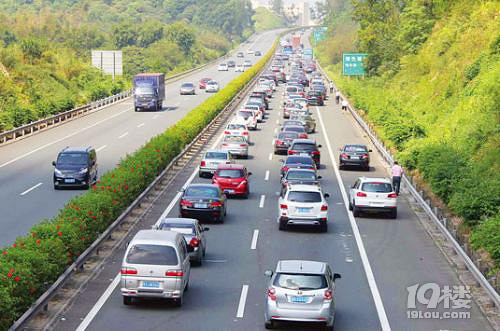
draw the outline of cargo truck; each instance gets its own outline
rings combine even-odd
[[[165,75],[161,73],[142,73],[134,76],[133,81],[134,103],[134,107],[135,111],[144,110],[152,110],[158,111],[162,109],[162,104],[165,97]]]
[[[301,43],[301,39],[300,35],[293,35],[292,40],[292,46],[294,50],[296,50],[300,47]]]

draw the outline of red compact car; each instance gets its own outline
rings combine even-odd
[[[206,87],[207,82],[211,81],[213,79],[209,78],[202,78],[199,82],[199,88],[201,89],[205,89]]]
[[[250,192],[249,181],[249,177],[252,173],[247,171],[246,167],[241,164],[219,164],[219,165],[214,175],[212,180],[213,184],[217,184],[223,192],[227,195],[243,196],[243,197],[247,198]]]

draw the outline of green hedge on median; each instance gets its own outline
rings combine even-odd
[[[251,68],[232,81],[223,89],[192,110],[182,119],[163,133],[154,137],[138,150],[122,159],[118,167],[104,174],[90,191],[69,201],[56,217],[42,222],[32,227],[28,235],[17,238],[13,245],[0,250],[0,330],[5,330],[28,309],[31,305],[65,270],[138,196],[185,146],[193,140],[201,131],[265,65],[272,55],[276,47],[276,42],[269,52]]]

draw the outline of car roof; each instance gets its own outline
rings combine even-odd
[[[324,274],[326,271],[327,264],[323,262],[312,261],[306,260],[282,260],[278,262],[276,269],[276,273],[294,273],[317,274]]]
[[[360,177],[360,180],[363,182],[382,182],[391,184],[392,183],[390,179],[381,177]]]
[[[363,144],[346,144],[345,143],[344,148],[347,147],[360,147],[367,148],[367,146]]]
[[[292,143],[293,144],[297,143],[304,144],[309,144],[316,145],[316,142],[314,140],[310,139],[294,139]]]
[[[296,168],[291,168],[287,171],[287,175],[290,172],[307,172],[316,174],[316,172],[312,169]]]
[[[220,149],[210,149],[206,151],[205,154],[211,152],[215,152],[220,153],[229,154],[229,151]]]
[[[215,184],[201,183],[195,183],[193,184],[189,184],[186,189],[188,188],[195,187],[200,187],[215,188],[219,188],[219,186]]]
[[[171,224],[189,224],[194,225],[198,223],[198,220],[189,218],[166,218],[162,219],[160,224],[166,223]]]
[[[311,185],[303,184],[289,184],[289,191],[293,191],[312,192],[321,192],[321,190],[320,186]]]
[[[61,153],[63,152],[80,153],[88,153],[91,149],[92,151],[92,147],[65,147],[61,152]]]
[[[155,242],[163,242],[168,241],[175,242],[176,239],[180,234],[176,232],[170,231],[148,230],[139,230],[133,238],[131,242],[138,241],[145,243],[155,244]]]
[[[292,155],[288,156],[286,160],[293,159],[309,159],[307,160],[311,159],[312,160],[311,156],[307,155]]]
[[[246,168],[243,164],[219,164],[217,168],[218,170],[221,169],[231,169],[242,170]]]

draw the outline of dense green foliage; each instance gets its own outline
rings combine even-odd
[[[471,229],[474,247],[486,249],[500,266],[499,245],[500,228],[498,221],[500,202],[500,137],[499,133],[500,77],[500,22],[498,16],[500,5],[499,1],[448,1],[444,0],[366,1],[353,0],[353,17],[357,23],[349,33],[356,36],[356,49],[370,54],[366,64],[369,76],[364,79],[347,79],[342,76],[338,53],[352,50],[349,45],[328,40],[318,47],[321,61],[331,76],[354,103],[356,107],[365,111],[367,119],[375,125],[380,136],[393,150],[408,169],[418,171],[432,189]],[[332,23],[330,31],[339,31],[340,27]]]
[[[14,0],[0,1],[0,132],[74,107],[124,90],[130,85],[130,76],[139,72],[152,71],[174,74],[213,59],[228,51],[235,44],[248,37],[253,31],[252,10],[248,0],[216,0],[208,1],[196,0],[170,1],[86,0],[82,1],[62,0],[19,1]],[[123,49],[125,78],[113,81],[90,66],[90,53],[92,49]]]
[[[263,7],[259,7],[255,9],[255,13],[252,18],[255,22],[255,30],[258,32],[266,30],[281,28],[285,27],[287,25],[285,19],[281,17],[267,9]]]
[[[0,250],[0,330],[5,330],[55,281],[68,265],[72,263],[137,197],[188,143],[192,141],[201,131],[265,65],[272,55],[276,46],[276,42],[271,50],[256,64],[231,82],[220,91],[189,112],[185,117],[161,134],[154,137],[141,148],[121,160],[118,167],[104,174],[97,183],[89,192],[71,199],[56,217],[33,226],[29,235],[17,238],[16,242],[10,247]]]

